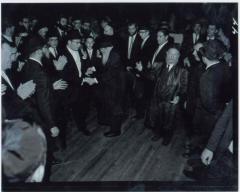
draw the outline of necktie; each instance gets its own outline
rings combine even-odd
[[[167,70],[169,73],[170,69],[170,65],[167,65]]]
[[[54,48],[54,52],[56,59],[58,55],[56,48]]]
[[[128,58],[129,60],[131,56],[131,52],[134,38],[132,37],[134,36],[130,36],[130,42],[128,52]]]
[[[158,48],[155,52],[152,59],[152,66],[155,61],[156,57],[159,52],[161,48],[162,47],[158,47]]]

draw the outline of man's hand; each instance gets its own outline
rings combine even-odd
[[[179,96],[175,96],[174,99],[169,103],[176,104],[179,102]]]
[[[102,56],[99,50],[97,50],[96,57],[98,58],[102,58]]]
[[[67,58],[63,55],[64,56],[61,56],[57,59],[59,60],[53,60],[54,65],[57,71],[59,71],[63,70],[67,62]]]
[[[143,69],[143,67],[141,61],[136,63],[136,67],[135,68],[139,71],[141,72]]]
[[[17,71],[20,72],[25,64],[25,62],[20,61],[19,60],[18,65]]]
[[[53,137],[57,137],[58,136],[60,131],[59,132],[59,128],[55,126],[56,127],[52,127],[50,130],[52,138]]]
[[[184,66],[190,67],[191,65],[189,60],[187,56],[184,60]]]
[[[33,81],[34,80],[31,80],[23,84],[20,84],[18,88],[17,87],[17,92],[18,96],[22,98],[24,100],[29,97],[35,93],[36,85]]]
[[[1,84],[1,94],[2,96],[5,95],[7,88],[8,87],[4,84]]]
[[[80,49],[80,50],[82,54],[82,59],[86,60],[87,58],[87,52],[82,49]]]
[[[126,70],[130,72],[133,68],[130,66],[128,66],[127,65]]]
[[[184,108],[186,111],[187,105],[187,101],[185,101],[184,104]]]
[[[94,66],[89,68],[88,68],[85,74],[87,76],[89,76],[93,74],[96,70]]]
[[[84,77],[83,83],[86,82],[87,84],[91,86],[91,85],[99,83],[98,82],[96,78],[92,78],[86,77],[85,79]]]
[[[54,82],[53,85],[53,89],[56,90],[65,90],[68,86],[67,82],[62,80],[62,79],[59,80]]]
[[[213,158],[213,152],[210,150],[206,148],[205,148],[201,155],[201,159],[203,164],[207,165],[206,166],[210,165],[211,162]]]

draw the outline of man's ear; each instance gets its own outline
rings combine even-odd
[[[21,21],[19,21],[19,25],[22,26],[23,24],[23,22]]]

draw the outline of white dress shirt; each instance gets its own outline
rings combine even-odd
[[[171,66],[169,63],[167,66],[169,72],[173,67],[175,65],[171,64]]]
[[[150,36],[149,36],[147,37],[143,40],[143,41],[141,45],[141,49],[142,49],[145,43],[148,39]]]
[[[30,59],[37,62],[38,63],[42,66],[43,66],[41,61],[31,57],[28,58]]]
[[[49,46],[49,50],[54,57],[56,58],[57,56],[57,52],[56,48],[50,47]]]
[[[92,58],[93,50],[94,49],[87,49],[88,54],[90,59]]]
[[[219,62],[218,60],[218,62],[210,64],[210,65],[206,67],[206,70],[212,66],[218,64]]]
[[[67,46],[67,48],[72,56],[73,56],[75,62],[79,73],[79,77],[83,76],[82,75],[81,68],[81,60],[80,55],[78,51],[75,51],[71,49]]]
[[[13,91],[14,89],[14,88],[10,80],[4,71],[3,70],[1,74],[3,78],[6,82],[7,82],[12,89]]]
[[[168,41],[166,41],[166,42],[159,46],[157,50],[155,52],[153,56],[151,64],[152,62],[152,65],[155,61],[156,57],[160,51],[163,47],[163,46],[167,44]]]
[[[198,41],[199,37],[199,34],[194,33],[192,34],[193,38],[193,44],[194,44]]]

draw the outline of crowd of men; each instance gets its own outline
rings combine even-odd
[[[229,38],[225,35],[222,28],[215,23],[209,23],[206,32],[203,33],[201,22],[197,20],[192,23],[192,28],[184,32],[182,44],[176,44],[174,37],[170,35],[169,27],[166,22],[161,22],[157,30],[153,30],[147,23],[140,24],[130,20],[126,25],[126,32],[123,36],[108,16],[100,21],[73,17],[70,22],[67,16],[61,15],[53,26],[34,18],[22,17],[17,23],[13,23],[9,18],[2,19],[2,88],[3,133],[10,131],[12,120],[23,119],[18,127],[22,130],[32,130],[31,126],[40,127],[44,133],[32,133],[32,139],[38,135],[44,135],[47,142],[47,164],[57,163],[58,159],[54,158],[53,152],[59,148],[66,149],[66,135],[68,131],[68,123],[72,117],[81,133],[87,136],[92,134],[88,129],[86,121],[92,106],[96,108],[98,124],[109,126],[109,131],[104,133],[104,137],[115,137],[122,134],[121,123],[130,115],[135,120],[144,119],[144,126],[152,131],[152,142],[158,142],[163,137],[162,145],[169,145],[174,134],[177,124],[176,120],[179,113],[183,114],[186,131],[185,151],[184,156],[190,160],[189,164],[185,171],[185,175],[195,179],[212,177],[209,171],[209,165],[213,165],[212,161],[219,162],[224,155],[225,167],[221,165],[225,171],[214,177],[227,178],[232,177],[233,157],[233,136],[232,115],[233,81],[232,66],[234,62]],[[17,147],[12,147],[7,140],[10,134],[3,134],[3,146],[4,150],[3,157],[8,157],[3,162],[3,171],[7,181],[38,181],[42,179],[33,179],[39,172],[43,173],[39,166],[44,164],[44,158],[32,155],[28,158],[39,158],[39,164],[31,167],[32,172],[30,180],[28,174],[22,174],[20,169],[9,171],[8,167],[18,164],[18,160],[22,161]],[[135,116],[128,112],[135,108]],[[28,172],[29,168],[24,164]],[[21,124],[25,122],[26,126]]]

